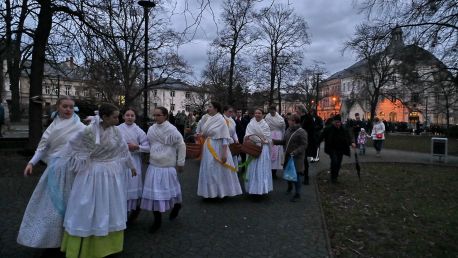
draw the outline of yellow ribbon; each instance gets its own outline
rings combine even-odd
[[[210,138],[207,138],[207,146],[210,152],[216,161],[217,161],[222,165],[227,168],[231,170],[231,171],[236,173],[237,171],[238,170],[234,167],[226,163],[223,163],[221,159],[219,159],[214,149],[211,145],[210,140],[211,142]]]

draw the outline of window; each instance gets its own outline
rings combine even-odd
[[[175,104],[171,104],[170,107],[170,111],[175,111]]]
[[[171,98],[172,97],[175,97],[175,91],[172,90],[170,93]]]
[[[88,97],[89,95],[89,90],[88,89],[84,89],[83,91],[83,95],[84,97]]]
[[[51,95],[51,89],[50,85],[46,84],[44,88],[45,92],[45,94],[49,95],[50,93]]]
[[[156,91],[158,90],[153,90],[153,96],[156,97],[158,92]]]
[[[188,112],[192,111],[190,109],[190,105],[186,105],[185,107],[185,111]]]
[[[153,103],[153,107],[155,108],[159,105],[157,103]]]
[[[186,92],[185,94],[185,98],[188,99],[191,97],[191,93],[190,92]]]
[[[97,99],[102,99],[103,94],[99,92],[95,92],[97,93],[95,95]]]
[[[71,85],[65,85],[65,95],[70,96],[71,94]]]
[[[419,93],[412,93],[411,98],[411,102],[419,102]]]

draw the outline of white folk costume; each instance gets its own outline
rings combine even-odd
[[[128,177],[128,181],[127,184],[128,188],[127,193],[127,210],[129,211],[137,209],[138,201],[141,199],[143,186],[142,181],[142,153],[146,153],[149,152],[149,145],[148,140],[144,131],[136,124],[128,125],[124,123],[118,126],[126,142],[134,144],[139,145],[139,150],[134,151],[130,151],[134,165],[137,172],[137,176],[133,177]]]
[[[228,117],[225,115],[223,115],[229,130],[230,139],[229,140],[229,144],[231,144],[239,141],[238,138],[236,131],[236,125],[234,120],[232,117]],[[232,158],[234,163],[234,167],[237,168],[238,166],[238,155],[232,155]]]
[[[271,136],[270,129],[267,123],[264,119],[258,122],[254,117],[248,125],[246,131],[246,135],[257,144],[260,145],[262,144],[262,151],[259,157],[255,158],[249,157],[250,160],[247,168],[246,183],[245,190],[250,194],[259,194],[257,195],[266,194],[274,189],[273,188],[270,156],[270,145],[272,141]],[[267,141],[267,144],[263,144],[261,140]],[[251,135],[257,135],[255,136],[249,136]]]
[[[283,117],[276,112],[274,116],[269,113],[265,116],[265,120],[270,128],[271,134],[271,138],[277,140],[282,140],[285,132],[285,122]],[[271,148],[271,165],[273,170],[279,169],[283,169],[283,165],[281,164],[283,159],[283,146],[279,145],[272,145]]]
[[[230,196],[234,196],[242,194],[241,186],[238,179],[237,170],[234,165],[231,155],[229,147],[227,146],[227,161],[223,164],[221,160],[224,145],[228,145],[230,141],[229,129],[224,118],[221,114],[218,113],[212,116],[208,115],[203,116],[197,127],[197,133],[202,135],[206,139],[203,146],[202,156],[200,165],[198,185],[198,190],[197,194],[205,198],[210,198]]]
[[[64,220],[65,233],[60,251],[66,252],[66,257],[104,257],[110,254],[122,251],[123,245],[123,231],[126,227],[127,215],[127,177],[131,176],[130,169],[134,168],[127,144],[118,128],[114,126],[103,128],[97,115],[92,124],[75,137],[67,147],[66,154],[78,158],[74,167],[76,175],[68,202]]]
[[[60,246],[63,234],[63,221],[66,201],[74,180],[74,174],[68,170],[64,169],[56,169],[56,160],[60,152],[71,138],[86,127],[80,121],[78,116],[75,113],[71,119],[62,119],[58,115],[43,134],[35,154],[30,162],[35,165],[40,159],[49,165],[41,177],[31,197],[26,209],[20,228],[17,240],[19,244],[31,247],[40,248],[56,248]]]
[[[146,174],[144,184],[143,195],[141,203],[141,208],[146,210],[164,212],[174,207],[175,204],[182,202],[181,187],[177,175],[176,166],[184,166],[186,154],[186,146],[182,136],[175,126],[165,120],[162,124],[155,124],[149,128],[147,136],[150,148],[150,155],[149,164]]]

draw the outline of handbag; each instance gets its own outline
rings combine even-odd
[[[241,148],[241,152],[245,153],[251,156],[256,158],[259,157],[262,151],[262,146],[259,146],[253,142],[253,141],[248,138],[246,138],[246,139],[243,143]],[[259,136],[255,135],[253,136],[256,136],[261,139]],[[245,137],[248,137],[253,135],[249,135]]]
[[[295,168],[294,159],[292,156],[288,161],[288,162],[283,172],[283,179],[287,180],[288,181],[297,182],[297,173]]]
[[[242,145],[243,144],[237,143],[233,143],[229,145],[229,149],[230,149],[232,155],[239,155],[241,151]]]
[[[383,133],[376,133],[376,138],[378,139],[382,139],[383,137]]]

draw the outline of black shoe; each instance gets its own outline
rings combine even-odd
[[[272,178],[275,180],[278,178],[276,172],[276,170],[272,170]]]
[[[154,233],[161,227],[162,221],[162,216],[160,212],[156,211],[154,211],[154,222],[152,226],[149,231],[149,233],[153,234]]]
[[[140,208],[138,206],[137,209],[132,211],[131,212],[128,218],[127,225],[131,225],[137,218],[138,217],[140,212]]]
[[[295,202],[299,201],[300,198],[300,194],[296,193],[290,200],[291,202]]]
[[[169,216],[170,221],[171,220],[174,220],[178,215],[181,208],[181,204],[177,203],[178,204],[175,204]]]

